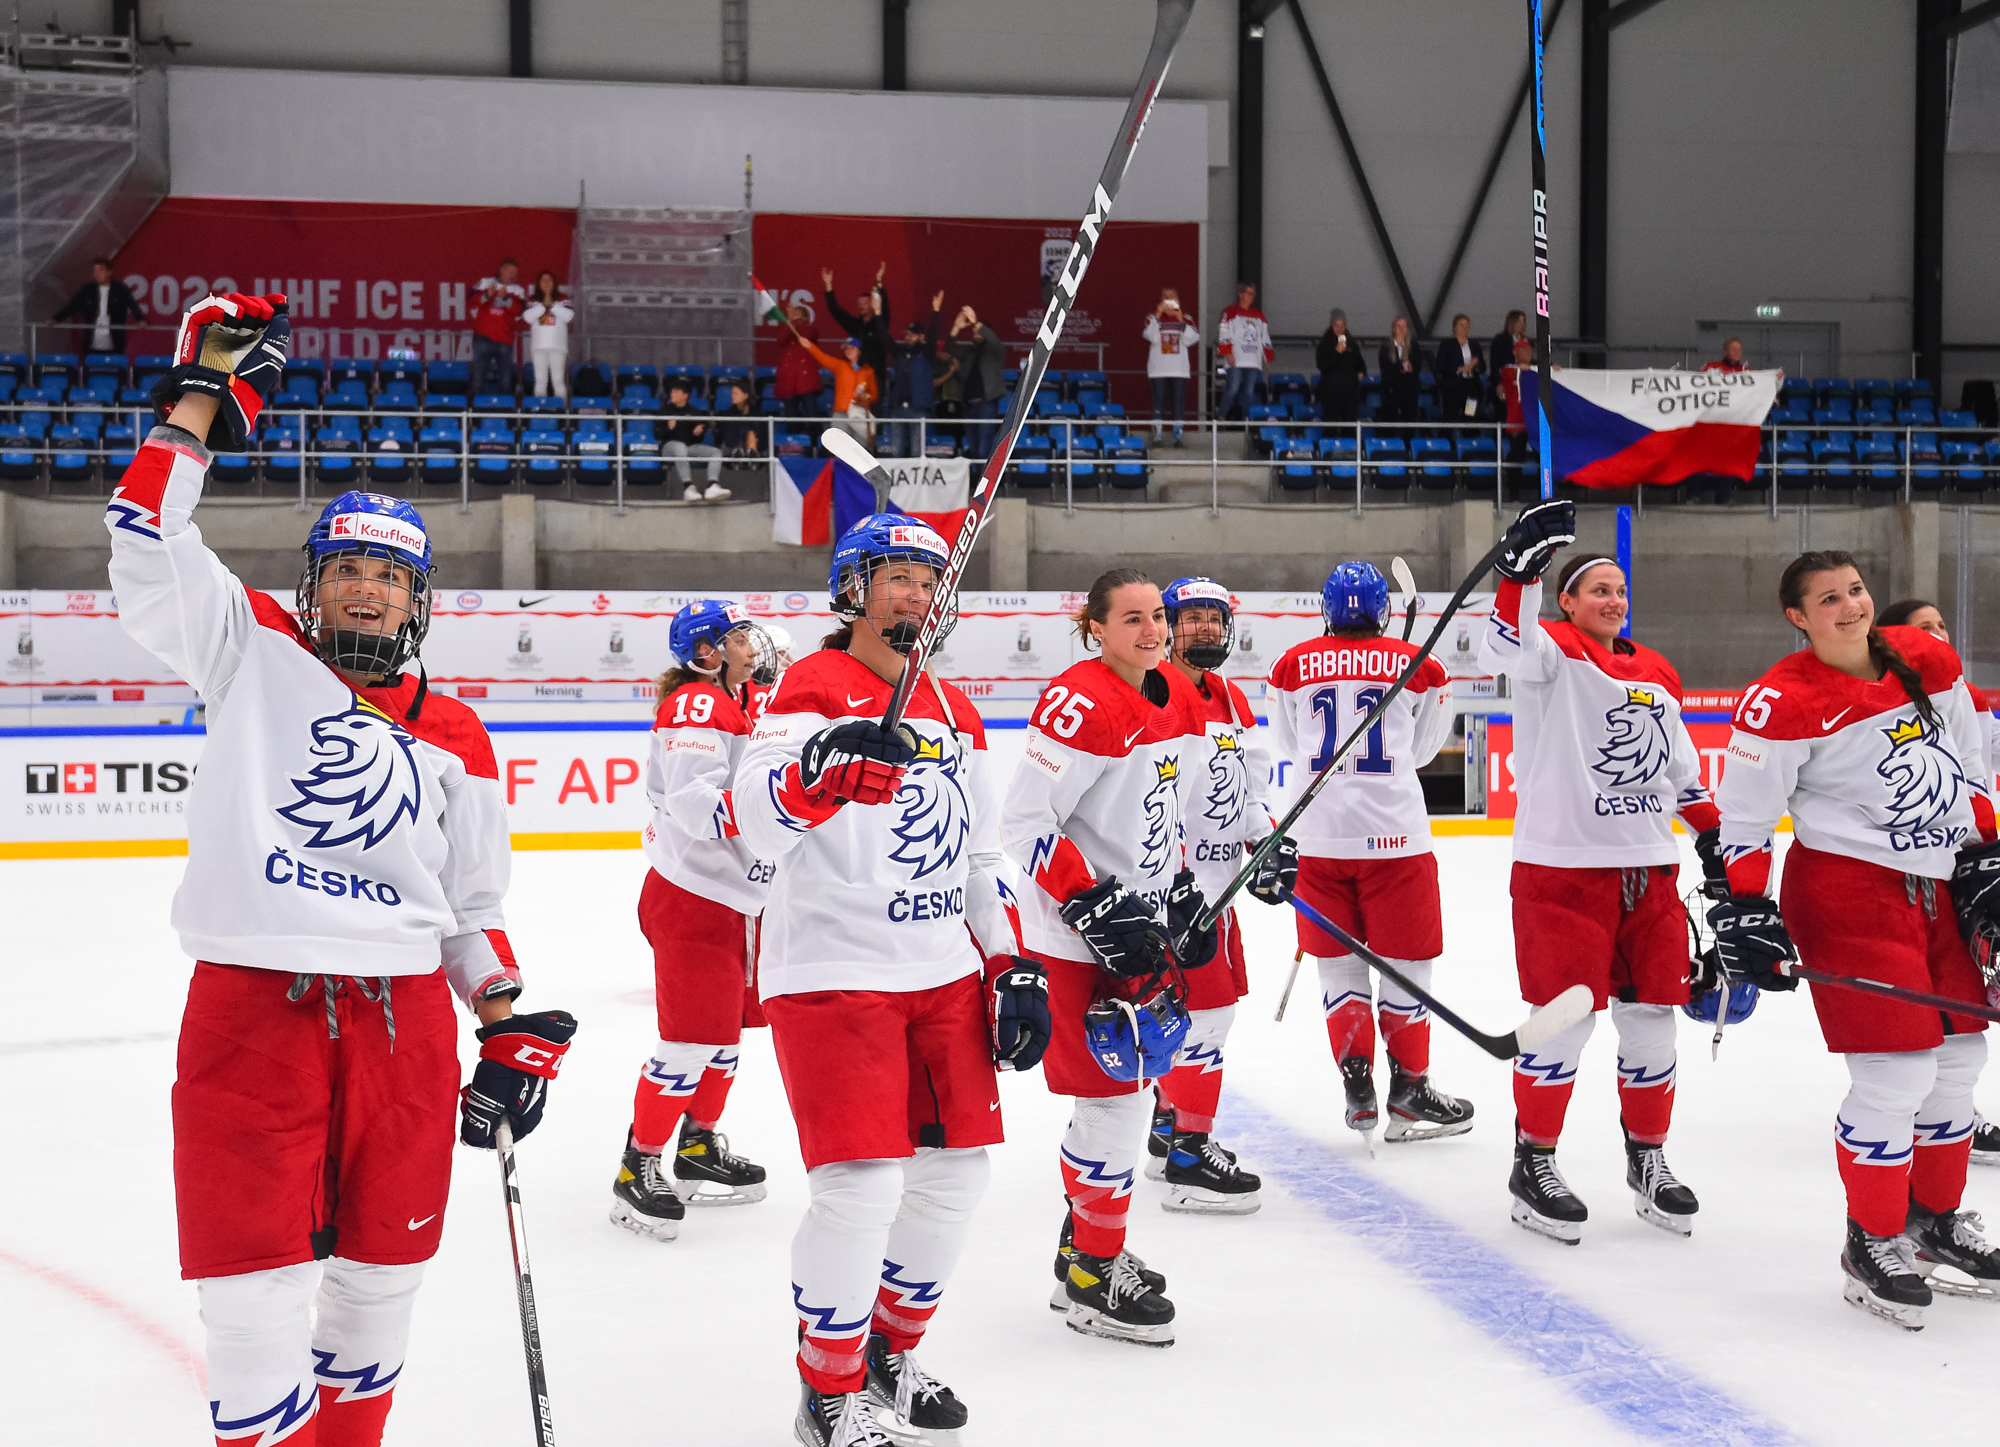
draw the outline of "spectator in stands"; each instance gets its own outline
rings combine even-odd
[[[821,393],[820,364],[807,349],[801,329],[809,324],[810,318],[804,306],[794,305],[787,309],[788,335],[781,340],[781,350],[775,370],[773,396],[785,404],[785,415],[795,417],[816,417],[821,415]]]
[[[1247,418],[1267,363],[1275,360],[1268,324],[1262,312],[1255,307],[1257,287],[1244,281],[1237,286],[1235,304],[1223,310],[1217,331],[1216,346],[1217,359],[1228,369],[1224,393],[1217,409],[1219,418],[1228,419],[1239,405],[1243,417]]]
[[[896,421],[891,428],[892,452],[901,457],[921,456],[923,430],[912,419],[928,417],[935,403],[935,362],[940,336],[942,303],[945,293],[941,290],[934,294],[929,320],[921,326],[914,320],[906,324],[902,341],[894,349],[896,365],[889,382],[884,412]]]
[[[718,414],[715,426],[715,443],[728,458],[760,458],[765,456],[761,443],[762,431],[754,410],[751,384],[747,379],[737,378],[730,382],[730,401],[726,409]]]
[[[817,364],[831,372],[834,379],[833,417],[849,419],[843,427],[866,445],[870,445],[871,429],[865,424],[871,415],[869,410],[878,393],[877,374],[863,361],[859,338],[848,337],[842,344],[842,355],[836,357],[799,335],[800,343]],[[797,336],[796,325],[788,322]]]
[[[494,276],[483,278],[474,287],[473,353],[471,375],[474,395],[514,393],[516,378],[515,346],[527,293],[518,283],[519,264],[512,258],[504,258]]]
[[[856,311],[851,313],[840,307],[833,292],[833,271],[822,267],[824,298],[828,316],[859,342],[864,363],[873,369],[878,379],[887,375],[890,352],[893,344],[888,304],[882,281],[887,266],[885,261],[879,266],[873,287],[857,299]]]
[[[1471,320],[1463,313],[1453,316],[1451,337],[1440,342],[1431,368],[1440,386],[1443,421],[1455,424],[1475,421],[1485,391],[1483,377],[1486,371],[1486,362],[1479,349],[1470,339]]]
[[[1722,358],[1704,363],[1703,370],[1731,373],[1749,370],[1744,360],[1742,343],[1738,337],[1730,337],[1725,341]]]
[[[1202,341],[1198,330],[1184,317],[1176,288],[1163,288],[1159,302],[1141,330],[1149,347],[1147,369],[1150,384],[1155,441],[1160,441],[1163,421],[1171,418],[1173,426],[1172,446],[1183,446],[1182,423],[1193,348]]]
[[[963,425],[958,421],[964,414],[962,365],[949,340],[941,340],[932,360],[935,400],[932,411],[935,417],[942,420],[939,427],[932,429],[933,437],[940,433],[956,442],[963,441]]]
[[[1366,369],[1359,342],[1350,334],[1346,313],[1340,309],[1332,309],[1329,324],[1316,346],[1315,363],[1320,375],[1316,395],[1324,420],[1352,422],[1358,419],[1359,386]]]
[[[81,287],[52,319],[57,322],[72,321],[86,323],[90,327],[84,352],[124,354],[127,344],[126,324],[135,319],[143,324],[148,318],[128,286],[114,277],[112,262],[100,256],[91,262],[92,280]]]
[[[674,458],[686,501],[723,501],[732,496],[732,492],[719,484],[722,450],[710,442],[707,422],[700,420],[690,404],[690,385],[684,378],[676,377],[668,384],[669,400],[661,407],[660,453],[663,458]],[[707,458],[706,490],[699,488],[693,483],[689,458]]]
[[[531,299],[523,311],[522,320],[529,330],[534,381],[534,397],[547,397],[552,383],[556,397],[566,400],[568,396],[566,365],[568,327],[574,316],[569,303],[560,296],[555,273],[545,269],[537,275]]]
[[[975,310],[968,304],[955,317],[949,336],[959,363],[959,373],[962,389],[962,416],[977,424],[968,428],[968,456],[989,457],[998,430],[991,420],[1000,417],[999,406],[1005,392],[1004,370],[1005,350],[995,331],[978,320]]]
[[[1526,431],[1520,379],[1522,370],[1534,368],[1534,343],[1521,337],[1513,344],[1513,359],[1502,369],[1498,386],[1499,397],[1505,409],[1506,461],[1517,464],[1524,460],[1526,453]]]
[[[1490,342],[1487,378],[1497,389],[1501,373],[1513,363],[1515,343],[1526,335],[1527,324],[1525,312],[1517,309],[1507,312],[1503,329]]]
[[[1390,336],[1380,347],[1379,366],[1383,389],[1382,421],[1393,423],[1413,423],[1417,421],[1421,371],[1423,364],[1420,348],[1412,336],[1409,320],[1399,315],[1393,321]]]

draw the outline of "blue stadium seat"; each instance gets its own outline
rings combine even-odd
[[[429,363],[425,369],[425,392],[443,392],[462,396],[470,390],[471,373],[469,362],[452,360],[437,360]]]
[[[85,357],[83,367],[84,380],[86,384],[101,378],[109,381],[114,392],[125,385],[130,375],[130,368],[126,358],[122,354],[110,353],[91,353]]]

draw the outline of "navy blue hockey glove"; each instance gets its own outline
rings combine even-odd
[[[1746,980],[1764,990],[1789,991],[1797,989],[1797,977],[1778,971],[1781,964],[1796,960],[1796,952],[1775,902],[1763,896],[1736,896],[1717,903],[1708,911],[1707,919],[1715,935],[1714,954],[1723,977],[1733,982]]]
[[[1247,892],[1264,903],[1276,906],[1285,904],[1291,898],[1296,886],[1299,854],[1296,844],[1286,836],[1260,862],[1245,887]]]
[[[891,801],[899,789],[906,769],[917,755],[908,730],[885,730],[873,720],[855,720],[820,731],[808,740],[798,766],[800,783],[808,794],[869,805]]]
[[[2000,938],[2000,842],[1976,846],[1960,851],[1950,884],[1950,893],[1962,931],[1968,939],[1981,938],[1990,941]]]
[[[1538,580],[1552,561],[1555,553],[1575,540],[1575,505],[1569,500],[1544,501],[1526,508],[1503,536],[1507,549],[1495,568],[1503,577],[1524,584]]]
[[[1059,910],[1061,917],[1081,938],[1104,969],[1119,977],[1134,978],[1157,974],[1166,968],[1169,943],[1168,932],[1145,901],[1118,882],[1116,876],[1108,876],[1071,897]]]
[[[995,955],[986,962],[990,989],[993,1050],[996,1065],[1000,1070],[1029,1070],[1040,1062],[1053,1031],[1045,967],[1033,960],[1013,955]]]
[[[1718,902],[1726,900],[1731,896],[1726,866],[1722,857],[1719,826],[1698,832],[1693,842],[1705,877],[1700,891],[1710,899]]]
[[[1194,931],[1194,922],[1207,905],[1191,869],[1184,868],[1175,878],[1168,894],[1168,926],[1174,945],[1176,961],[1183,970],[1204,966],[1215,957],[1218,945],[1217,927],[1212,923],[1206,930]]]
[[[172,368],[155,384],[150,398],[162,422],[184,394],[215,396],[219,405],[207,442],[215,452],[247,451],[262,406],[281,383],[290,341],[288,303],[283,294],[259,296],[232,293],[205,297],[189,308],[181,319]]]
[[[509,1015],[475,1032],[482,1045],[472,1082],[461,1091],[461,1141],[470,1146],[492,1149],[500,1116],[507,1116],[516,1140],[527,1137],[541,1121],[549,1082],[555,1078],[578,1024],[570,1013],[558,1010],[528,1015]]]

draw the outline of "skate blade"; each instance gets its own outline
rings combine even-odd
[[[1255,1191],[1230,1195],[1198,1187],[1170,1185],[1161,1203],[1163,1210],[1181,1214],[1243,1216],[1256,1213],[1261,1207],[1260,1193]]]
[[[1969,1164],[1993,1167],[2000,1167],[2000,1151],[1990,1151],[1984,1152],[1976,1150],[1970,1153]]]
[[[1509,1216],[1514,1223],[1533,1234],[1537,1234],[1567,1245],[1580,1244],[1582,1222],[1566,1222],[1543,1216],[1524,1202],[1514,1199]]]
[[[905,1447],[954,1447],[962,1441],[960,1429],[929,1429],[919,1428],[896,1415],[893,1402],[877,1390],[871,1381],[867,1393],[876,1426],[892,1442]]]
[[[1066,1284],[1058,1282],[1055,1287],[1049,1302],[1049,1306],[1052,1311],[1066,1314],[1071,1304],[1067,1292]]]
[[[760,1202],[767,1198],[768,1189],[765,1183],[753,1183],[732,1187],[705,1181],[684,1181],[676,1179],[673,1183],[675,1193],[687,1207],[733,1206]]]
[[[1676,1215],[1663,1210],[1639,1193],[1634,1192],[1634,1210],[1639,1219],[1670,1233],[1683,1237],[1689,1237],[1692,1233],[1692,1215]]]
[[[1920,1331],[1924,1329],[1923,1308],[1884,1301],[1872,1295],[1861,1281],[1848,1277],[1844,1283],[1843,1296],[1845,1301],[1869,1314],[1876,1316],[1908,1331]]]
[[[610,1211],[609,1219],[615,1224],[646,1238],[663,1241],[676,1240],[681,1223],[675,1220],[646,1216],[621,1199],[616,1199]]]
[[[1150,1327],[1121,1323],[1078,1302],[1068,1303],[1066,1323],[1069,1329],[1084,1335],[1154,1348],[1170,1347],[1175,1341],[1171,1323]]]
[[[2000,1302],[2000,1292],[1995,1283],[1983,1281],[1947,1264],[1929,1261],[1919,1256],[1917,1262],[1919,1272],[1926,1278],[1934,1294],[1988,1302]]]
[[[1383,1133],[1385,1143],[1401,1143],[1445,1138],[1467,1133],[1474,1127],[1471,1119],[1454,1123],[1442,1123],[1419,1121],[1408,1121],[1392,1116]]]
[[[1144,1175],[1146,1179],[1157,1182],[1164,1180],[1166,1162],[1164,1158],[1149,1158],[1144,1170]]]

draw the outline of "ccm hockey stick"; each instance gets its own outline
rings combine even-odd
[[[1014,396],[992,452],[969,499],[968,509],[882,722],[886,730],[898,725],[915,683],[933,649],[1036,392],[1064,328],[1127,169],[1192,10],[1194,0],[1157,0],[1156,25],[1144,68],[1066,260],[1025,364],[1020,370]]]
[[[537,1447],[554,1447],[554,1437],[520,1192],[514,1140],[510,1121],[502,1114],[496,1128],[496,1142],[507,1209],[516,1287]]]
[[[1901,987],[1866,978],[1841,976],[1814,969],[1793,961],[1781,966],[1782,973],[1821,985],[1853,991],[2000,1023],[2000,1008]]]
[[[1402,635],[1404,642],[1411,638],[1420,602],[1413,575],[1405,559],[1399,555],[1392,558],[1391,572],[1406,599],[1406,604]]]
[[[1544,58],[1542,0],[1527,0],[1532,52],[1533,103],[1531,131],[1532,234],[1536,324],[1538,456],[1540,496],[1545,500],[1553,497],[1553,453],[1550,415],[1555,406],[1549,284],[1549,251],[1545,141]]]
[[[1289,901],[1300,914],[1387,978],[1397,983],[1440,1019],[1495,1058],[1510,1061],[1582,1022],[1593,1013],[1593,996],[1589,986],[1576,983],[1556,996],[1550,1003],[1504,1034],[1494,1035],[1479,1031],[1394,967],[1294,894]]]
[[[1268,836],[1247,856],[1241,868],[1216,899],[1208,903],[1190,928],[1196,932],[1212,927],[1236,893],[1240,891],[1324,787],[1349,752],[1405,690],[1444,633],[1444,625],[1461,609],[1475,586],[1504,555],[1508,544],[1504,536],[1468,573],[1441,614],[1426,643],[1413,655],[1401,675],[1337,749]]]

